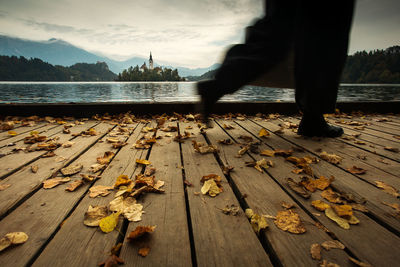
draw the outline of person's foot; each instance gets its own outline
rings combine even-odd
[[[209,123],[209,117],[211,113],[212,109],[214,105],[218,100],[219,98],[217,92],[218,89],[215,80],[209,80],[205,81],[202,81],[197,83],[197,93],[199,94],[201,98],[200,102],[197,106],[197,111],[201,113],[203,122],[208,125]]]
[[[339,137],[344,133],[342,128],[337,126],[329,125],[325,120],[322,114],[320,115],[308,115],[304,114],[298,128],[297,134],[299,135],[311,137]]]

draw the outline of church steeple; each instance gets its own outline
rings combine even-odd
[[[149,69],[152,70],[153,68],[153,60],[152,55],[150,50],[149,64]]]

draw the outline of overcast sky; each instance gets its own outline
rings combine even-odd
[[[243,29],[256,18],[263,15],[263,0],[112,0],[0,0],[0,34],[35,40],[46,40],[52,38],[62,39],[90,51],[100,53],[115,59],[126,59],[132,56],[147,57],[151,50],[155,61],[168,62],[187,67],[206,67],[220,61],[229,44],[243,42]],[[381,49],[400,44],[400,0],[359,0],[357,3],[351,38],[350,53],[361,50]]]

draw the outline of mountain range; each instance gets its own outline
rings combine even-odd
[[[148,62],[148,58],[140,57],[133,57],[127,60],[119,61],[87,51],[62,40],[53,38],[46,41],[35,41],[0,35],[0,55],[13,56],[22,56],[26,58],[38,58],[53,65],[70,66],[79,63],[87,63],[106,62],[110,70],[117,74],[130,67],[138,65],[141,66],[144,62]],[[197,68],[193,69],[184,67],[174,66],[163,66],[169,68],[178,69],[180,77],[197,76],[204,74],[204,73],[218,68],[220,64],[214,64],[207,68]],[[156,61],[154,66],[160,66]]]

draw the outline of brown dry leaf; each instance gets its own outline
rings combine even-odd
[[[40,157],[45,158],[56,156],[56,154],[52,151],[48,151],[48,152],[44,154]]]
[[[97,179],[102,178],[100,176],[96,175],[81,174],[79,175],[83,178],[81,179],[87,182],[91,182]]]
[[[333,175],[332,177],[328,179],[326,177],[322,176],[321,176],[313,182],[316,188],[320,190],[324,190],[328,187],[329,187],[332,182],[334,179]]]
[[[138,188],[144,186],[148,186],[153,187],[155,183],[155,176],[144,176],[143,174],[139,174],[135,176],[135,187]]]
[[[363,169],[356,166],[352,166],[352,167],[345,169],[348,171],[353,174],[362,175],[360,174],[365,174],[366,172],[367,171]]]
[[[351,206],[353,210],[357,210],[363,212],[368,212],[368,210],[364,205],[356,203],[350,203],[349,205]]]
[[[320,211],[324,211],[328,208],[330,208],[330,205],[320,200],[316,200],[312,201],[311,205],[315,208]]]
[[[268,224],[265,218],[265,217],[262,216],[258,214],[254,213],[252,209],[246,209],[245,212],[246,217],[249,219],[253,229],[258,235],[262,229],[266,229],[268,226]]]
[[[227,124],[223,124],[223,128],[228,130],[235,129],[232,125]]]
[[[73,165],[70,165],[67,167],[61,169],[61,173],[65,176],[69,176],[77,173],[81,171],[83,167],[83,165],[81,164],[77,164]]]
[[[293,203],[288,203],[284,201],[282,201],[281,204],[282,207],[286,209],[296,208],[295,207]]]
[[[192,144],[195,151],[201,154],[204,154],[218,152],[218,150],[217,146],[213,145],[206,145],[202,143],[198,142],[197,142],[194,140],[192,140]]]
[[[353,215],[352,207],[349,205],[334,205],[333,208],[336,214],[341,217],[349,217]]]
[[[358,266],[363,267],[371,267],[373,266],[368,263],[362,262],[352,257],[349,257],[349,260]]]
[[[106,169],[106,165],[102,164],[100,164],[96,163],[96,164],[91,165],[89,169],[91,171],[89,172],[95,173],[100,171],[104,169],[105,167]]]
[[[223,172],[225,175],[229,175],[231,171],[232,172],[234,168],[233,166],[224,166],[223,168]]]
[[[104,153],[103,157],[97,157],[97,161],[99,164],[103,164],[104,165],[109,163],[114,155],[116,154],[110,151],[108,151]]]
[[[345,247],[340,241],[336,240],[331,240],[327,241],[324,241],[321,245],[324,249],[329,251],[331,249],[344,249]]]
[[[72,146],[74,143],[75,145],[75,142],[69,141],[68,141],[63,144],[62,145],[63,148],[68,148]]]
[[[325,215],[330,219],[334,221],[342,228],[347,230],[350,229],[350,225],[348,221],[348,220],[345,219],[338,216],[332,208],[327,208],[325,211]]]
[[[48,189],[53,188],[59,185],[60,184],[68,182],[72,179],[69,178],[67,177],[65,178],[58,178],[48,179],[43,182],[43,187],[44,189]]]
[[[237,156],[237,157],[241,157],[243,155],[249,150],[250,146],[244,146],[238,151]]]
[[[289,149],[291,150],[275,149],[274,152],[275,155],[283,156],[284,157],[288,157],[292,155],[293,154],[293,150]]]
[[[260,152],[260,155],[272,157],[274,157],[275,153],[275,151],[271,150],[264,150]]]
[[[325,190],[321,193],[321,196],[327,200],[332,203],[336,203],[339,204],[343,203],[343,200],[341,199],[341,195],[335,192],[330,188],[329,188]]]
[[[331,262],[328,262],[328,261],[324,259],[320,265],[318,266],[323,267],[340,267],[339,265]]]
[[[220,185],[222,180],[220,176],[216,174],[208,174],[210,175],[203,176],[200,181],[202,183],[203,183],[208,180],[212,179],[218,184],[216,185]]]
[[[100,220],[108,216],[108,210],[106,206],[91,206],[91,204],[86,212],[85,211],[84,218],[84,224],[91,227],[95,227],[99,226],[99,224]]]
[[[310,249],[311,257],[315,260],[321,260],[321,245],[317,244],[319,243],[315,243],[311,245]]]
[[[17,245],[25,243],[28,239],[28,235],[26,233],[22,232],[10,232],[12,233],[7,233],[4,237],[0,239],[0,251],[2,251],[7,248],[14,245]]]
[[[75,181],[67,185],[67,188],[64,190],[71,192],[75,191],[78,188],[84,184],[84,181],[82,180],[75,180]]]
[[[304,170],[300,168],[298,169],[293,169],[291,172],[295,174],[299,174],[303,172],[304,172]]]
[[[288,186],[295,192],[304,198],[309,199],[311,195],[302,185],[296,182],[291,178],[287,178],[286,181]]]
[[[399,197],[400,195],[397,189],[392,186],[385,183],[381,181],[375,181],[377,187],[383,190],[387,193],[395,197]]]
[[[129,143],[125,142],[119,141],[121,142],[113,143],[112,146],[113,148],[117,149],[122,147],[128,144]]]
[[[236,216],[240,213],[240,207],[237,206],[233,204],[231,205],[226,205],[225,208],[222,209],[222,211],[224,214]]]
[[[270,134],[265,128],[261,128],[258,134],[259,137],[269,137],[270,135]]]
[[[305,176],[304,175],[301,179],[300,184],[305,187],[308,191],[313,192],[317,191],[316,190],[315,184],[315,180]]]
[[[98,196],[106,196],[112,192],[108,191],[113,189],[113,186],[96,185],[98,186],[94,186],[89,189],[90,193],[89,192],[89,197],[94,198]]]
[[[123,196],[118,196],[120,197],[117,197],[109,203],[109,208],[111,211],[115,211],[123,214],[124,217],[130,221],[136,222],[141,221],[141,217],[143,213],[143,207],[142,205],[137,203],[135,198],[131,197],[124,198]]]
[[[126,175],[119,175],[117,178],[117,179],[114,185],[114,188],[120,188],[118,187],[125,185],[123,186],[128,186],[132,184],[133,181]]]
[[[12,185],[10,184],[0,184],[0,191],[2,191],[6,189]]]
[[[306,232],[306,229],[300,219],[300,216],[293,210],[291,209],[283,211],[279,211],[274,222],[277,227],[284,231],[287,231],[291,233],[297,234],[301,234]]]
[[[218,143],[226,145],[232,145],[233,143],[233,141],[232,140],[228,138],[229,139],[222,139],[217,141]]]
[[[136,163],[139,164],[145,165],[149,165],[152,163],[150,161],[143,159],[136,159]]]
[[[37,173],[38,169],[39,169],[38,165],[32,165],[31,168],[32,173]]]
[[[0,126],[0,130],[10,130],[14,128],[14,122],[10,121],[6,121],[8,122],[3,122]]]
[[[138,254],[143,257],[145,257],[149,254],[150,250],[150,248],[148,247],[143,247],[138,250]]]
[[[112,143],[116,143],[120,142],[120,140],[116,138],[114,138],[110,137],[106,139],[107,142]]]
[[[320,153],[320,157],[325,160],[331,163],[335,164],[339,164],[342,160],[343,159],[339,156],[334,154],[328,154],[327,152],[323,151],[324,152]]]
[[[112,254],[104,261],[98,264],[98,266],[110,267],[114,267],[120,265],[118,264],[123,264],[125,263],[123,259],[120,258],[114,254]]]
[[[147,234],[153,233],[156,227],[155,225],[153,226],[138,226],[131,232],[129,234],[127,238],[129,241],[133,241]]]
[[[384,149],[392,152],[398,153],[399,151],[399,149],[397,148],[387,146],[385,147],[384,148]]]
[[[396,203],[392,203],[382,202],[383,204],[392,208],[396,211],[396,213],[400,215],[400,204]]]
[[[155,174],[156,170],[156,168],[151,167],[147,166],[144,173],[144,176],[153,176],[151,175]]]

